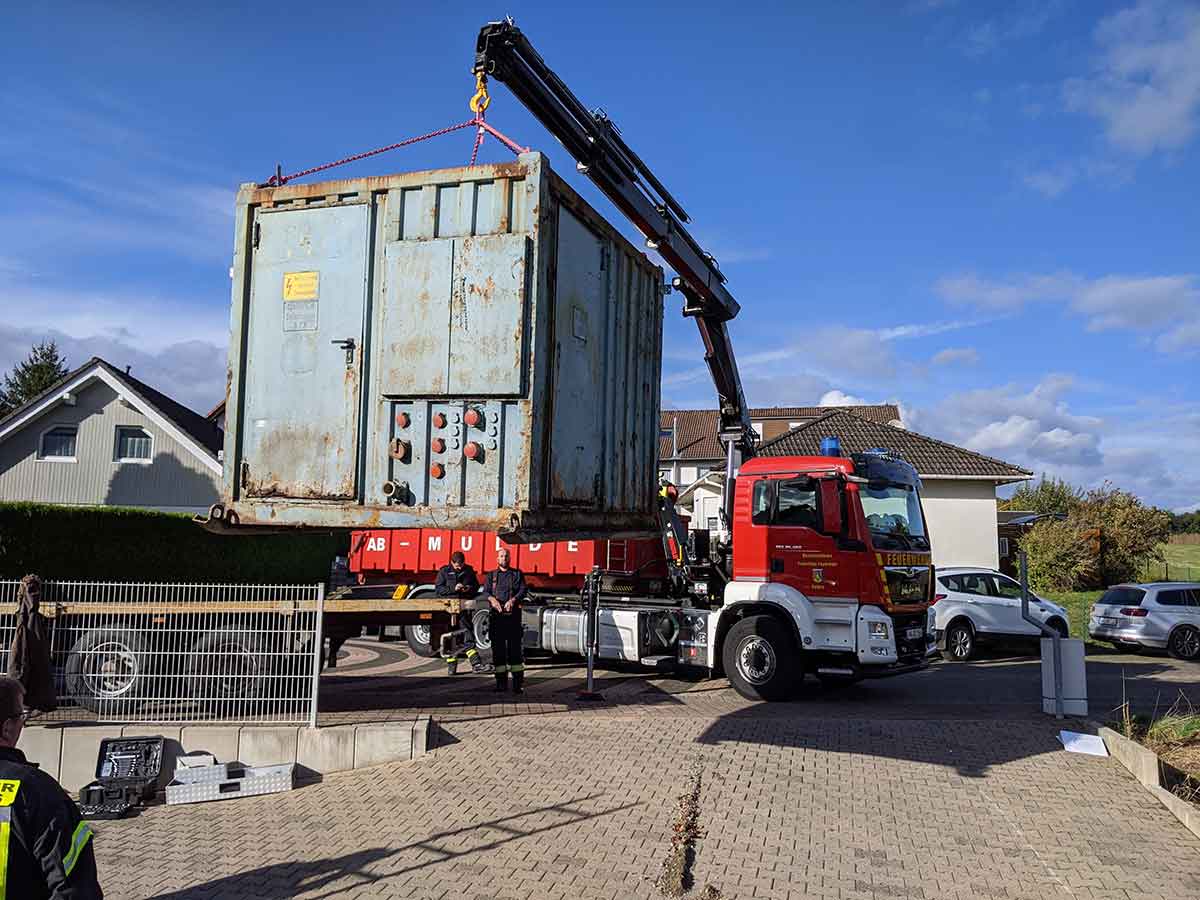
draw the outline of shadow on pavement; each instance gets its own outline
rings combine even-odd
[[[562,827],[628,810],[642,804],[627,803],[595,811],[584,811],[574,808],[605,796],[593,794],[572,800],[433,834],[426,838],[397,847],[368,849],[314,861],[284,861],[157,896],[157,900],[195,900],[233,896],[253,896],[261,900],[280,900],[302,896],[314,900],[338,896],[351,888],[399,879],[408,873],[445,861],[469,858],[489,851],[515,840],[553,831]],[[500,835],[475,846],[459,850],[457,838],[473,832],[492,832]],[[546,825],[522,828],[519,819],[559,815],[563,820]],[[414,850],[419,860],[396,868],[386,863]],[[455,843],[455,849],[444,848],[441,843]],[[437,859],[427,858],[431,852]]]

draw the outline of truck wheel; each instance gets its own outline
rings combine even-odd
[[[1171,657],[1183,660],[1194,660],[1200,657],[1200,631],[1190,626],[1181,626],[1172,633],[1168,642],[1168,652]]]
[[[144,640],[136,631],[128,631],[116,628],[90,630],[76,641],[69,651],[65,666],[65,685],[70,700],[93,712],[113,712],[115,704],[124,702],[136,704],[147,699],[149,658]]]
[[[943,658],[949,661],[962,662],[969,660],[973,654],[975,647],[973,630],[967,621],[959,620],[951,624],[946,631],[945,636],[946,649],[942,653]]]
[[[184,665],[184,675],[190,696],[204,706],[219,707],[223,702],[255,698],[269,693],[272,689],[271,654],[261,634],[241,632],[233,624],[227,629],[217,629],[201,636],[191,647]]]
[[[431,627],[426,624],[405,626],[405,633],[410,649],[419,656],[430,658],[439,656],[437,651],[432,645]]]
[[[479,650],[486,650],[491,648],[490,631],[490,620],[491,618],[489,610],[476,610],[472,615],[472,626],[476,645]]]
[[[774,701],[786,699],[795,686],[798,663],[798,649],[795,641],[784,623],[769,615],[751,615],[736,623],[725,636],[722,656],[724,671],[734,689],[746,699]]]

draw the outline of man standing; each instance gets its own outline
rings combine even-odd
[[[0,896],[25,900],[102,900],[103,896],[98,880],[90,826],[83,821],[75,804],[53,777],[29,763],[16,745],[23,729],[24,693],[20,681],[0,675],[0,857]]]
[[[463,599],[474,597],[479,591],[479,584],[474,568],[465,563],[465,555],[460,551],[454,551],[451,555],[449,564],[440,568],[435,583],[435,594],[440,597],[456,597]],[[491,669],[479,657],[472,625],[472,615],[469,611],[460,615],[459,624],[465,628],[464,650],[474,673],[485,673]],[[450,674],[455,674],[458,660],[456,655],[446,658]]]
[[[497,569],[487,574],[485,590],[491,610],[490,634],[497,692],[507,691],[508,673],[512,673],[513,694],[523,694],[523,630],[521,618],[521,605],[528,593],[521,570],[509,566],[509,550],[502,548],[497,551]]]

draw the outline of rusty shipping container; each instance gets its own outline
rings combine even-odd
[[[663,297],[663,273],[557,176],[540,153],[527,153],[510,163],[270,188],[244,184],[238,195],[222,508],[213,511],[228,524],[329,527],[424,527],[500,530],[512,541],[643,533],[654,529]]]

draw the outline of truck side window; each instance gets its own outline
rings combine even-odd
[[[765,479],[755,482],[752,499],[752,525],[769,525],[771,501],[770,494],[771,483]]]
[[[778,488],[777,512],[773,521],[776,525],[805,527],[815,529],[819,527],[819,520],[817,510],[817,494],[815,482],[807,480],[781,483]]]

